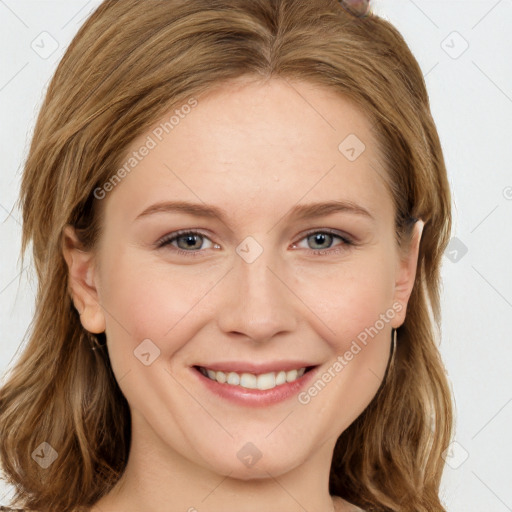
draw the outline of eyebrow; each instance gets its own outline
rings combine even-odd
[[[314,218],[336,213],[347,213],[364,217],[376,221],[375,217],[365,208],[349,200],[331,201],[318,203],[300,204],[293,207],[285,216],[301,220],[307,218]],[[158,213],[182,213],[201,218],[216,218],[228,226],[228,220],[229,214],[216,206],[182,201],[164,201],[150,206],[137,216],[135,221],[148,216]]]

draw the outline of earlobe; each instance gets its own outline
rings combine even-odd
[[[411,242],[406,255],[400,257],[397,266],[394,299],[393,303],[399,303],[401,307],[399,312],[395,317],[391,327],[397,328],[404,323],[406,314],[407,305],[414,286],[416,277],[420,243],[424,227],[424,223],[420,218],[415,224]]]
[[[73,227],[68,225],[64,228],[62,236],[62,252],[68,268],[68,290],[72,298],[74,304],[80,316],[81,323],[85,329],[92,333],[100,333],[105,331],[105,319],[99,299],[98,291],[95,282],[95,277],[94,256],[92,251],[85,251]]]

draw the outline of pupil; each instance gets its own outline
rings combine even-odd
[[[314,240],[316,244],[322,245],[330,235],[321,233],[318,234],[314,235],[313,236]]]
[[[185,235],[181,238],[186,240],[186,246],[189,248],[193,247],[197,242],[198,235]]]

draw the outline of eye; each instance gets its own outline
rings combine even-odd
[[[330,229],[310,231],[297,243],[292,244],[292,248],[301,248],[300,244],[303,240],[309,247],[301,247],[307,249],[315,254],[329,254],[343,250],[348,248],[343,246],[351,246],[356,245],[349,238]],[[335,239],[339,239],[341,242],[333,247],[332,245]]]
[[[168,247],[177,253],[189,256],[194,256],[199,253],[201,249],[219,248],[218,244],[215,244],[204,234],[198,231],[188,230],[182,230],[177,232],[167,235],[161,239],[156,244],[158,248]],[[203,246],[205,239],[211,244],[207,247]]]
[[[328,229],[317,230],[309,231],[302,239],[292,245],[292,249],[304,248],[309,252],[319,256],[335,254],[346,250],[356,244],[349,238],[334,230]],[[167,248],[180,255],[195,257],[201,255],[205,250],[212,249],[220,249],[219,245],[212,242],[209,237],[200,231],[188,230],[181,230],[165,236],[156,243],[157,248]],[[337,239],[341,242],[333,246],[333,242]],[[300,244],[305,242],[310,247],[303,247]],[[207,240],[207,247],[203,246]]]

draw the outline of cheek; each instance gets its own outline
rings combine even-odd
[[[161,259],[150,258],[139,250],[109,251],[109,253],[119,255],[114,259],[106,256],[102,262],[102,277],[101,300],[106,314],[107,334],[110,346],[134,350],[143,340],[150,339],[158,346],[163,355],[171,356],[187,342],[212,313],[205,310],[208,304],[207,296],[220,280],[226,272],[225,268],[210,266],[205,273],[205,266],[197,265],[173,265]]]
[[[102,281],[101,298],[106,316],[108,349],[111,366],[123,392],[128,398],[131,405],[142,410],[158,410],[162,401],[178,406],[175,401],[180,397],[179,387],[173,388],[173,381],[168,372],[172,369],[171,360],[180,359],[180,352],[194,336],[207,318],[204,299],[223,273],[214,271],[205,275],[199,275],[193,266],[180,267],[153,261],[137,251],[127,252],[113,260],[106,258],[102,265]],[[167,396],[168,388],[174,389],[175,395]]]
[[[330,434],[337,435],[346,429],[363,411],[374,397],[383,380],[390,355],[391,323],[397,312],[392,303],[393,295],[393,268],[390,262],[380,258],[366,264],[341,266],[327,278],[316,281],[317,287],[304,285],[310,281],[304,276],[303,285],[309,302],[315,314],[313,318],[324,341],[330,346],[332,355],[317,379],[301,398],[304,403],[315,403],[316,412],[329,418]]]
[[[346,266],[342,263],[326,273],[313,275],[305,271],[299,273],[300,279],[296,285],[298,290],[303,290],[303,299],[323,325],[322,332],[323,337],[338,354],[349,349],[351,341],[357,339],[364,339],[365,334],[376,325],[378,331],[388,332],[390,328],[389,323],[397,312],[392,308],[394,267],[391,258],[378,253],[346,261]]]

